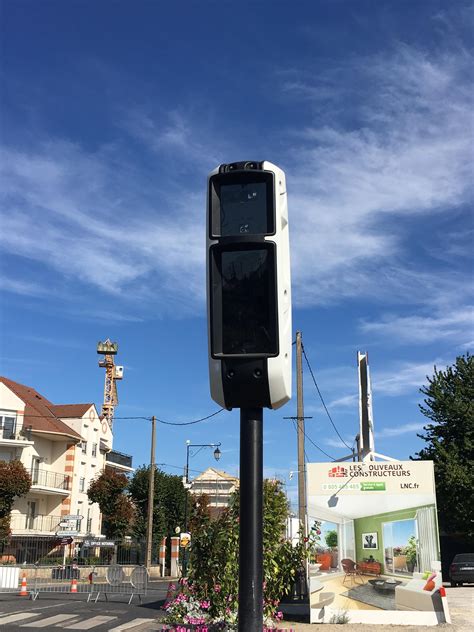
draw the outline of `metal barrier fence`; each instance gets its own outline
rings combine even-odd
[[[106,601],[111,594],[128,596],[128,605],[132,602],[134,596],[138,597],[141,603],[141,598],[146,595],[148,584],[148,570],[143,566],[125,567],[116,565],[81,568],[74,565],[62,567],[44,567],[36,566],[32,567],[8,566],[0,567],[0,593],[11,593],[29,597],[35,601],[41,593],[58,594],[82,594],[87,595],[87,601],[97,602],[100,596],[104,594]]]
[[[0,542],[0,564],[5,563],[17,565],[40,565],[49,566],[63,563],[64,549],[60,542],[60,535],[26,535],[30,526],[37,528],[56,530],[62,517],[36,516],[33,524],[24,516],[12,515],[11,527],[16,533],[6,542]],[[115,546],[107,547],[86,546],[88,538],[84,535],[67,548],[67,558],[76,558],[79,565],[84,566],[96,565],[101,566],[116,564],[131,566],[143,565],[146,560],[146,544],[144,540],[122,540],[113,541]],[[154,555],[158,556],[158,545],[152,549]],[[159,561],[153,557],[152,562]],[[79,552],[74,550],[79,546]]]

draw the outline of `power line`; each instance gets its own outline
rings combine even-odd
[[[167,425],[180,426],[185,426],[200,423],[217,415],[227,409],[222,408],[213,413],[204,417],[187,422],[171,422],[156,418],[157,422]],[[67,417],[39,415],[23,414],[18,415],[23,417],[26,422],[30,419],[34,418],[63,421],[64,419],[68,419]],[[151,421],[153,417],[149,416],[114,416],[114,420],[140,420]]]
[[[309,440],[312,445],[326,456],[333,461],[337,460],[332,456],[330,455],[317,445],[305,432],[305,437]]]
[[[222,408],[217,411],[211,414],[199,419],[187,422],[170,422],[162,420],[156,417],[156,421],[163,424],[167,425],[178,426],[185,426],[199,423],[211,418],[219,414],[225,410],[227,410],[223,408]]]
[[[313,372],[305,351],[303,344],[302,347],[302,351],[306,361],[309,370],[314,384],[316,388],[321,401],[328,417],[336,433],[342,442],[348,449],[352,451],[352,449],[345,441],[339,432],[327,408],[319,388],[317,383]]]
[[[326,456],[333,461],[337,461],[334,457],[330,455],[321,448],[310,438],[306,432],[307,431],[304,431],[304,435],[313,446]],[[296,423],[293,419],[293,424],[296,432],[297,432],[297,428]],[[308,460],[307,455],[305,451],[305,455],[307,462]]]

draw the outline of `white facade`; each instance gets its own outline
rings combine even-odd
[[[228,507],[231,495],[238,487],[239,483],[239,479],[230,475],[225,472],[212,468],[208,468],[202,473],[190,482],[190,493],[196,496],[203,495],[207,495],[211,513],[217,515]]]
[[[0,377],[0,460],[20,459],[32,478],[32,485],[27,495],[15,501],[11,516],[11,536],[63,536],[70,535],[79,541],[87,535],[101,536],[101,515],[97,503],[89,503],[87,492],[90,482],[105,469],[107,454],[111,455],[113,436],[107,420],[100,418],[94,404],[54,405],[31,388]],[[131,467],[106,463],[122,472],[134,471]],[[67,516],[81,516],[68,520]]]

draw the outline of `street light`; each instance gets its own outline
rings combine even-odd
[[[213,454],[216,461],[219,461],[221,454],[219,447],[222,443],[204,444],[192,444],[189,439],[186,442],[187,453],[186,458],[186,464],[184,482],[185,489],[188,489],[189,485],[189,468],[190,448],[199,448],[192,456],[194,456],[204,448],[208,447],[211,448],[215,448]],[[185,529],[186,534],[188,530],[188,500],[186,495],[185,498],[185,515],[184,517]],[[187,568],[187,563],[186,548],[184,548],[183,555],[183,576],[185,576]]]
[[[218,462],[222,454],[219,447],[222,443],[204,444],[191,444],[189,440],[186,441],[187,452],[185,474],[185,484],[188,485],[189,483],[189,468],[190,448],[199,448],[196,453],[190,456],[194,456],[204,448],[206,447],[215,448],[213,452],[214,458]]]

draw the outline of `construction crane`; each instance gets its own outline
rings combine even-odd
[[[117,388],[116,381],[123,379],[123,366],[115,366],[114,357],[118,351],[118,343],[109,340],[97,342],[97,353],[105,357],[99,361],[99,367],[105,368],[104,397],[102,407],[102,414],[106,419],[112,430],[114,410],[118,403]]]

